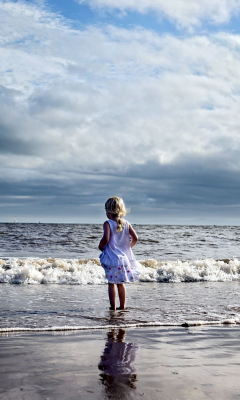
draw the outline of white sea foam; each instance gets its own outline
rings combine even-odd
[[[33,258],[10,258],[8,259],[0,259],[0,283],[4,283],[17,284],[21,283],[34,284],[48,284],[52,283],[59,284],[93,284],[97,285],[106,283],[104,272],[98,259],[91,259],[79,260],[75,259]],[[240,262],[238,259],[226,260],[218,260],[210,259],[190,261],[159,261],[152,259],[140,261],[139,268],[141,272],[140,279],[141,282],[178,282],[201,281],[231,281],[240,279]]]
[[[179,322],[175,322],[168,323],[155,321],[157,322],[137,323],[133,324],[105,325],[83,326],[59,326],[30,328],[26,327],[12,327],[0,328],[0,333],[29,332],[51,332],[77,331],[95,330],[110,329],[128,328],[149,327],[188,327],[203,326],[226,325],[235,325],[240,324],[239,319],[230,319],[226,320],[206,321],[197,320],[195,321]]]
[[[199,281],[225,281],[240,280],[240,262],[238,259],[228,260],[218,260],[210,259],[190,261],[173,261],[161,262],[149,259],[141,262],[143,269],[140,279],[142,281],[176,282]]]

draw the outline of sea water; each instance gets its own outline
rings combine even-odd
[[[107,294],[107,284],[99,259],[98,243],[102,235],[102,226],[91,224],[0,224],[0,290],[1,294],[0,313],[0,333],[19,330],[60,330],[106,328],[110,326],[165,326],[211,324],[240,324],[240,227],[228,226],[182,226],[134,225],[140,240],[134,248],[134,253],[139,262],[141,273],[139,282],[135,284],[127,284],[127,310],[110,313]]]

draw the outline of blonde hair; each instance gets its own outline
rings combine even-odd
[[[129,212],[126,208],[123,200],[119,197],[118,197],[115,196],[108,199],[105,204],[105,208],[106,212],[110,214],[115,218],[117,218],[116,223],[117,221],[117,230],[115,231],[119,232],[122,231],[124,224],[124,222],[122,218],[123,217]]]

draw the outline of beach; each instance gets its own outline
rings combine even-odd
[[[0,281],[0,396],[1,400],[83,399],[161,399],[165,400],[206,399],[238,399],[240,391],[239,376],[240,294],[239,227],[179,226],[158,226],[142,225],[137,227],[140,239],[134,251],[140,264],[141,273],[139,282],[127,285],[127,310],[114,312],[109,311],[107,284],[103,269],[99,263],[97,245],[102,233],[102,227],[98,225],[46,224],[1,224]]]
[[[240,368],[239,355],[240,344],[239,340],[240,330],[239,326],[210,326],[212,327],[182,328],[149,328],[100,330],[83,332],[72,331],[67,333],[19,333],[2,335],[0,339],[1,352],[0,381],[0,396],[2,400],[21,399],[25,400],[60,399],[162,399],[166,400],[205,399],[238,399],[240,386],[239,379]]]

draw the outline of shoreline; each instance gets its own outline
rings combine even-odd
[[[103,330],[116,329],[148,328],[161,327],[175,328],[180,327],[186,328],[190,327],[221,326],[236,326],[240,325],[240,319],[225,319],[227,320],[213,321],[188,321],[176,323],[153,322],[145,323],[129,324],[125,324],[113,325],[115,324],[107,325],[85,326],[58,326],[38,328],[20,327],[12,327],[0,328],[0,335],[6,333],[25,333],[64,332],[74,332]]]
[[[46,399],[106,399],[112,398],[117,399],[160,399],[169,400],[202,399],[217,398],[221,400],[238,398],[240,386],[239,380],[240,366],[238,355],[240,328],[237,324],[233,326],[216,326],[182,327],[114,328],[101,330],[30,333],[10,333],[0,337],[1,360],[0,369],[0,395],[2,400],[23,399],[39,400]]]

